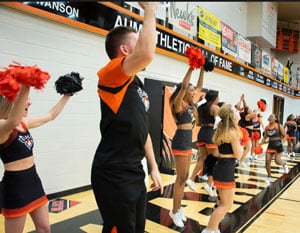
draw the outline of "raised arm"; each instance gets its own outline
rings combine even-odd
[[[146,68],[146,67],[152,60],[154,56],[156,47],[156,40],[157,36],[156,31],[156,16],[155,16],[158,4],[158,2],[139,2],[139,5],[143,8],[144,12],[144,17],[143,26],[139,36],[135,47],[133,52],[128,55],[125,59],[122,65],[124,72],[129,76],[131,76]]]
[[[255,118],[256,116],[257,118],[258,112],[257,111],[253,111],[253,112],[246,115],[245,118],[247,121],[248,121]]]
[[[201,91],[203,87],[204,77],[204,69],[202,68],[201,67],[197,83],[195,90],[196,92],[200,92]]]
[[[240,112],[245,106],[244,103],[245,102],[244,99],[244,94],[242,94],[242,97],[241,95],[240,99],[236,105],[235,104],[236,110],[237,108]],[[243,104],[243,108],[242,106]]]
[[[183,79],[181,88],[178,94],[174,100],[174,104],[175,112],[181,112],[183,109],[182,103],[187,89],[189,88],[191,77],[193,70],[193,69],[189,67]]]
[[[32,128],[38,127],[46,123],[55,119],[62,111],[68,101],[71,97],[70,95],[64,95],[46,114],[40,116],[32,117],[25,117],[24,120],[26,122],[29,129]]]
[[[243,99],[242,100],[244,109],[245,108],[248,106],[245,99],[244,94],[243,95]]]

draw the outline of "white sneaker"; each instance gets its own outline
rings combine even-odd
[[[296,157],[295,152],[292,152],[291,155],[292,157]]]
[[[186,182],[186,183],[188,186],[192,191],[196,191],[195,182],[194,183],[191,179],[187,179]]]
[[[184,222],[188,221],[187,220],[186,216],[184,214],[182,206],[178,211],[179,212],[181,216],[181,220]]]
[[[286,174],[289,173],[289,166],[288,168],[287,164],[283,165],[284,174],[285,172]]]
[[[214,195],[211,187],[206,183],[204,186],[204,189],[208,192],[209,196],[213,197]]]
[[[173,221],[173,222],[176,226],[181,228],[184,227],[184,224],[181,218],[181,215],[179,211],[176,211],[178,212],[174,214],[172,211],[173,210],[170,210],[169,215]]]
[[[221,233],[219,229],[217,230],[213,230],[211,231],[207,230],[207,228],[203,229],[201,233]]]
[[[239,165],[243,167],[248,167],[248,166],[246,162],[240,162]]]
[[[266,183],[270,183],[268,184],[272,183],[272,179],[273,178],[269,177],[266,179]]]
[[[200,176],[201,180],[206,181],[208,180],[208,176],[205,174],[202,176]]]

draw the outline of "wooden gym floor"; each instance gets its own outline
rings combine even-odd
[[[283,160],[286,160],[290,169],[289,174],[284,174],[282,167],[278,166],[272,160],[272,169],[273,183],[269,184],[265,183],[266,175],[264,163],[264,155],[260,155],[257,161],[251,162],[249,167],[236,167],[236,181],[237,185],[235,199],[233,207],[220,224],[220,229],[222,233],[244,232],[247,233],[282,233],[299,232],[299,227],[298,223],[300,214],[300,181],[299,177],[300,163],[300,154],[296,152],[296,158],[289,158],[283,154]],[[174,226],[168,214],[169,211],[172,207],[172,194],[175,175],[162,174],[163,181],[165,186],[164,194],[160,197],[159,192],[153,192],[148,189],[148,200],[147,219],[145,232],[150,233],[173,233],[171,232],[196,233],[201,232],[206,226],[213,207],[215,203],[208,200],[208,196],[206,192],[203,188],[204,183],[199,180],[196,184],[197,189],[194,193],[187,186],[182,204],[188,220],[184,228],[178,228]],[[101,227],[102,220],[91,190],[87,190],[76,194],[60,197],[49,202],[50,218],[52,233],[84,233],[82,232],[92,233],[101,232],[102,226]],[[34,233],[34,225],[28,216],[24,232]],[[3,217],[1,214],[0,219],[0,232],[4,232],[3,225]],[[194,162],[191,166],[191,172],[194,166]]]

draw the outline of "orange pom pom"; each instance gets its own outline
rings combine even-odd
[[[21,86],[17,81],[17,80],[13,78],[9,71],[7,69],[3,71],[0,71],[0,95],[4,96],[7,100],[9,102],[13,102],[14,100],[21,88]]]
[[[13,63],[9,65],[11,75],[19,82],[21,82],[25,84],[26,85],[34,87],[36,89],[43,89],[46,83],[49,79],[50,77],[49,73],[43,71],[35,65],[36,66],[24,66],[16,62]]]
[[[254,153],[257,154],[262,154],[263,153],[263,149],[262,146],[258,146],[254,148]]]
[[[195,69],[203,67],[205,63],[205,57],[201,50],[199,48],[191,46],[192,47],[188,47],[185,52],[185,56],[189,59],[189,64],[190,68],[194,70]]]
[[[243,146],[245,146],[246,143],[248,143],[246,142],[250,140],[248,131],[244,128],[240,127],[239,128],[242,134],[242,139],[241,137],[240,144]]]
[[[14,62],[7,67],[9,68],[4,68],[4,70],[0,72],[0,95],[2,95],[10,102],[14,101],[14,100],[21,88],[20,82],[25,84],[25,85],[34,87],[36,89],[42,89],[51,76],[48,73],[41,70],[36,66],[24,66],[16,62]]]
[[[260,111],[264,112],[265,111],[267,107],[266,102],[264,99],[260,99],[257,103],[257,105],[260,110]]]

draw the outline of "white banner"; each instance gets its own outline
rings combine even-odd
[[[168,4],[165,3],[167,2],[160,2],[158,6],[156,14],[156,18],[163,20],[166,20],[166,9]],[[139,10],[140,10],[140,15],[143,16],[144,14],[144,13],[143,9],[139,6],[138,2],[135,2],[125,1],[125,3]]]
[[[197,33],[197,19],[198,7],[194,4],[196,3],[186,2],[175,2],[171,1],[169,2],[168,13],[168,22],[173,25],[174,29],[174,31],[179,31],[175,29],[178,29],[188,34],[196,37]]]
[[[263,2],[262,5],[263,3],[262,24],[262,36],[275,47],[276,47],[276,43],[277,25],[277,3],[269,2]]]
[[[243,37],[244,36],[238,35],[238,57],[243,61],[248,63],[249,65],[251,62],[251,42]]]

